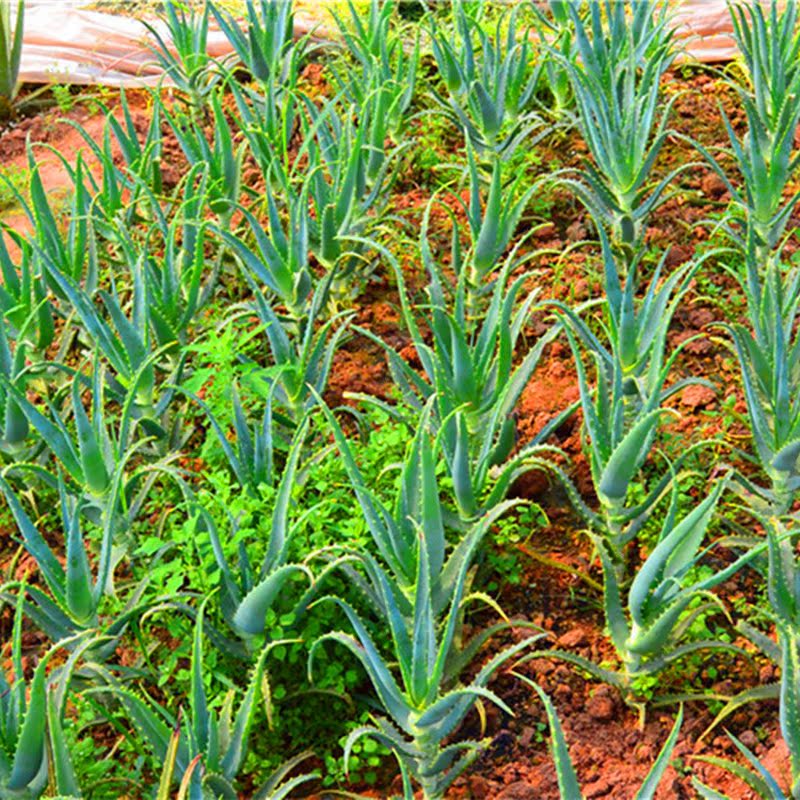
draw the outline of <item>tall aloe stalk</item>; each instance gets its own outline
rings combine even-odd
[[[603,251],[606,301],[602,326],[606,333],[602,342],[590,325],[574,310],[563,304],[555,304],[565,321],[565,330],[574,354],[584,418],[585,446],[590,463],[594,488],[602,508],[599,515],[586,508],[570,485],[571,496],[590,524],[602,533],[614,560],[621,565],[625,545],[636,536],[648,512],[667,487],[669,475],[657,484],[645,499],[634,507],[630,505],[631,490],[654,445],[660,424],[665,414],[672,413],[661,404],[688,384],[702,381],[692,378],[677,381],[666,387],[666,382],[680,348],[668,354],[667,349],[670,322],[699,264],[687,264],[662,280],[665,258],[661,261],[641,298],[637,297],[641,287],[639,279],[640,258],[637,254],[630,262],[623,277],[619,253],[613,251],[605,231],[599,230]],[[592,390],[584,360],[584,350],[595,368],[596,385]]]
[[[564,182],[586,206],[598,226],[607,226],[617,242],[635,248],[640,242],[649,215],[665,201],[665,191],[672,179],[687,167],[683,164],[650,190],[651,171],[669,133],[667,128],[672,102],[664,104],[660,88],[661,77],[673,61],[675,54],[665,5],[646,2],[625,3],[602,0],[589,4],[590,12],[586,20],[581,16],[579,0],[569,0],[566,8],[573,23],[578,58],[564,58],[557,53],[569,75],[576,102],[576,122],[592,158],[575,177],[565,177]]]
[[[747,232],[755,237],[760,261],[764,262],[779,243],[799,195],[795,193],[787,203],[783,201],[784,192],[800,162],[794,152],[794,139],[800,116],[800,33],[798,27],[798,9],[796,0],[770,0],[768,10],[757,0],[739,0],[730,3],[735,40],[742,55],[750,87],[736,85],[746,113],[749,131],[743,140],[739,141],[726,115],[722,111],[736,163],[744,179],[743,191],[731,191],[732,197],[744,209]]]
[[[728,326],[739,363],[756,459],[771,482],[768,488],[761,487],[743,477],[738,478],[749,493],[748,500],[763,511],[778,515],[787,512],[800,485],[800,400],[797,395],[800,384],[800,337],[795,329],[800,307],[800,271],[795,268],[788,269],[780,263],[777,254],[765,264],[757,257],[758,247],[751,236],[746,261],[746,274],[738,277],[747,301],[747,325],[737,322]]]
[[[397,758],[404,781],[404,798],[413,798],[412,779],[421,788],[423,800],[441,800],[448,788],[489,742],[475,741],[445,742],[478,700],[489,700],[509,714],[513,713],[501,699],[487,688],[488,682],[501,665],[540,638],[532,637],[510,646],[488,661],[468,685],[449,688],[447,664],[457,630],[471,560],[468,553],[460,563],[445,611],[437,615],[433,605],[432,581],[435,577],[428,557],[429,547],[425,530],[417,528],[416,579],[409,595],[404,593],[394,576],[375,563],[369,565],[369,577],[375,593],[386,603],[381,610],[381,622],[391,633],[391,653],[382,655],[357,612],[346,602],[338,598],[328,598],[345,612],[355,634],[332,632],[321,637],[313,644],[309,657],[309,671],[312,672],[315,653],[324,642],[335,642],[347,648],[362,664],[373,686],[376,703],[385,713],[381,716],[375,715],[371,724],[355,729],[348,738],[345,747],[345,764],[349,761],[353,745],[364,736],[374,739],[390,749]],[[401,613],[399,604],[401,600],[409,605],[409,615]],[[488,517],[477,524],[485,528],[492,518]]]
[[[0,119],[10,116],[17,94],[23,41],[24,19],[24,0],[18,0],[15,17],[12,23],[11,12],[12,1],[0,3]]]

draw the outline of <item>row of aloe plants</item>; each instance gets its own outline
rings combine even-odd
[[[740,356],[757,457],[773,486],[764,489],[734,471],[688,514],[680,515],[680,483],[688,450],[641,489],[643,469],[649,476],[671,397],[694,379],[672,381],[680,349],[668,352],[670,322],[696,274],[713,254],[668,273],[664,257],[646,285],[648,223],[688,165],[656,181],[651,176],[671,132],[662,79],[676,56],[667,13],[647,4],[551,2],[549,11],[513,9],[491,25],[483,7],[454,2],[450,16],[432,12],[411,44],[391,2],[334,17],[344,55],[330,69],[333,98],[311,98],[301,72],[318,47],[312,35],[295,42],[290,4],[252,0],[245,25],[210,3],[195,12],[168,1],[164,18],[173,46],[154,28],[154,54],[177,93],[174,103],[155,93],[150,126],[143,130],[124,95],[100,142],[82,130],[89,154],[63,163],[74,184],[65,221],[43,185],[34,144],[29,145],[30,190],[17,196],[33,230],[0,244],[3,473],[0,482],[23,546],[39,568],[33,580],[5,584],[2,599],[15,608],[13,672],[2,705],[0,780],[12,796],[81,795],[62,731],[71,690],[91,691],[106,709],[121,710],[165,770],[151,790],[157,797],[234,797],[272,650],[284,644],[265,624],[275,600],[300,587],[294,612],[298,619],[334,603],[349,627],[308,643],[310,680],[322,651],[338,645],[352,652],[372,686],[373,722],[348,736],[344,759],[363,736],[378,740],[399,760],[405,797],[439,798],[488,743],[451,738],[471,709],[486,701],[514,713],[487,684],[500,667],[538,657],[562,658],[618,688],[636,706],[636,682],[696,650],[731,646],[686,638],[714,588],[745,566],[769,561],[770,600],[779,621],[778,651],[753,634],[781,662],[781,727],[798,771],[796,604],[790,528],[782,519],[794,495],[797,454],[792,398],[796,280],[779,259],[793,204],[781,201],[792,175],[793,108],[773,106],[793,86],[797,37],[794,2],[765,16],[755,5],[732,10],[752,86],[740,89],[751,129],[743,144],[729,125],[739,178],[727,174],[709,151],[697,148],[728,183],[735,210],[722,224],[746,266],[739,272],[753,324],[730,331]],[[620,668],[614,671],[543,644],[539,630],[489,658],[478,672],[466,669],[491,636],[511,627],[502,621],[464,642],[465,608],[476,601],[498,608],[475,584],[477,557],[493,524],[518,505],[510,488],[530,470],[545,470],[562,483],[585,524],[602,567],[604,611]],[[553,176],[583,202],[595,225],[604,279],[600,325],[589,309],[544,301],[528,268],[534,255],[520,231],[529,203],[546,185],[513,171],[522,145],[553,133],[554,126],[574,126],[590,153],[583,169]],[[397,402],[354,398],[381,407],[412,433],[393,498],[369,489],[341,420],[323,400],[337,350],[355,334],[385,349]],[[415,249],[424,273],[424,300],[412,290],[397,243],[410,244],[389,204],[409,155],[421,60],[427,47],[440,76],[428,113],[442,114],[464,138],[463,200],[449,206],[443,191],[428,205]],[[574,356],[595,505],[580,497],[549,438],[577,409],[567,407],[531,441],[519,442],[515,413],[548,344],[565,336]],[[157,492],[171,491],[212,552],[220,589],[203,602],[194,589],[161,595],[133,556],[138,525]],[[260,389],[256,409],[231,385],[229,420],[186,386],[193,368],[189,347],[220,296],[240,299],[227,318],[254,320],[264,351],[250,361]],[[331,433],[372,544],[364,549],[341,543],[294,562],[292,541],[304,509],[298,491]],[[190,695],[181,714],[136,690],[139,680],[113,662],[119,646],[157,614],[178,612],[194,622]],[[267,540],[220,529],[182,463],[196,419],[217,442],[241,491],[254,496],[272,487]],[[764,539],[737,542],[737,555],[709,577],[695,569],[708,549],[708,530],[728,486],[745,494],[768,533]],[[403,325],[421,367],[353,320],[353,301],[379,270],[397,283]],[[242,697],[211,702],[204,670],[205,639],[251,668]],[[30,623],[70,657],[55,671],[42,657],[28,688],[21,663],[21,630]],[[535,685],[547,713],[562,797],[581,794],[550,699]],[[22,496],[26,488],[57,498],[64,542],[56,549]],[[225,31],[250,82],[205,53],[211,19]],[[308,785],[312,776],[291,777],[296,759],[259,784],[253,796],[279,798]],[[653,797],[680,731],[680,715],[638,797]],[[187,169],[176,186],[163,168],[166,130],[176,142]],[[525,349],[526,324],[534,310],[553,314],[552,327]],[[449,252],[443,254],[434,224],[439,205],[453,224]],[[328,589],[337,574],[358,590],[359,602]],[[656,529],[656,542],[642,562],[633,555],[644,533]],[[768,794],[778,784],[760,768],[752,781]],[[170,541],[153,558],[170,558]]]

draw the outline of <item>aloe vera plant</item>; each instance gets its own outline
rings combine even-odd
[[[644,710],[633,698],[633,683],[638,676],[656,674],[676,660],[702,649],[738,649],[724,642],[708,640],[681,641],[695,618],[717,602],[709,591],[725,581],[766,549],[765,543],[751,548],[728,565],[703,578],[693,577],[692,572],[706,551],[704,544],[708,529],[722,494],[727,487],[727,481],[720,481],[715,489],[682,520],[677,519],[677,490],[673,490],[672,500],[655,546],[636,571],[626,595],[618,578],[618,570],[603,540],[598,537],[594,540],[603,566],[604,586],[604,607],[609,633],[622,665],[620,670],[609,670],[573,653],[560,650],[539,651],[536,656],[548,655],[561,658],[580,667],[601,680],[619,688],[626,700]]]
[[[175,475],[168,463],[175,458],[174,454],[158,462],[131,465],[132,458],[142,450],[147,440],[140,435],[133,413],[135,390],[130,393],[124,403],[119,419],[113,419],[106,405],[101,371],[97,366],[90,381],[78,373],[74,378],[70,390],[71,410],[59,410],[52,401],[48,403],[48,413],[44,413],[15,386],[0,379],[26,417],[31,428],[38,432],[72,484],[78,488],[84,502],[82,511],[100,525],[112,528],[106,543],[105,559],[110,559],[111,539],[120,524],[126,527],[136,516],[159,473]],[[53,486],[58,486],[58,479],[44,467],[37,464],[18,464],[11,467],[17,470],[30,470]],[[81,394],[87,389],[91,390],[92,400],[89,413],[85,410]],[[70,411],[74,422],[74,433],[66,421]]]
[[[739,278],[748,306],[748,324],[734,323],[728,326],[739,362],[753,441],[758,462],[770,481],[770,488],[760,487],[743,477],[739,480],[748,491],[751,501],[763,509],[780,514],[788,510],[800,482],[800,409],[797,402],[796,388],[800,373],[800,338],[794,330],[800,304],[800,272],[795,268],[785,269],[773,258],[765,265],[757,258],[757,245],[751,244],[746,263],[746,275]]]
[[[353,4],[352,0],[347,0],[347,17],[345,17],[332,8],[331,13],[341,34],[345,46],[352,56],[367,70],[375,61],[382,62],[381,66],[388,64],[393,46],[392,37],[396,34],[392,24],[396,13],[396,0],[388,0],[384,3],[377,0],[370,0],[366,15]]]
[[[556,327],[543,335],[516,366],[513,359],[525,322],[539,294],[535,291],[523,296],[525,274],[510,282],[510,272],[520,264],[514,250],[505,262],[493,285],[487,308],[477,317],[471,312],[469,271],[460,265],[458,234],[454,233],[451,266],[457,271],[458,283],[452,288],[442,266],[435,260],[427,243],[428,218],[426,213],[422,237],[422,258],[429,276],[427,315],[413,309],[400,266],[390,252],[381,252],[394,269],[400,293],[403,317],[422,367],[422,374],[367,330],[360,332],[384,346],[393,378],[407,406],[420,412],[426,403],[434,405],[433,427],[441,443],[459,514],[464,521],[472,519],[501,502],[513,482],[533,465],[541,466],[541,456],[549,450],[541,445],[565,419],[560,415],[535,438],[512,455],[517,441],[514,409],[538,364],[544,349],[559,333]],[[432,332],[432,338],[425,337],[424,330]]]
[[[387,566],[397,586],[403,591],[405,598],[399,602],[401,613],[410,614],[408,599],[413,593],[416,582],[420,543],[417,530],[425,529],[424,545],[427,549],[427,559],[431,568],[430,587],[432,609],[437,616],[446,610],[453,593],[454,582],[465,559],[470,560],[491,524],[511,507],[508,502],[497,503],[485,516],[468,527],[448,557],[448,537],[453,521],[442,506],[436,470],[439,453],[437,439],[430,434],[433,403],[431,398],[415,422],[415,433],[408,447],[404,461],[399,467],[401,477],[397,493],[388,507],[367,486],[348,440],[335,416],[323,402],[320,406],[331,430],[352,487],[380,558]],[[385,599],[374,593],[355,571],[348,572],[376,606],[383,606]],[[377,563],[367,558],[365,562],[371,566]]]
[[[24,30],[24,0],[18,0],[13,21],[11,14],[13,2],[0,4],[0,118],[7,118],[11,114],[14,102],[17,97]]]
[[[310,758],[313,754],[305,752],[286,761],[276,769],[270,777],[260,788],[252,800],[289,800],[296,789],[303,784],[310,782],[320,777],[317,772],[307,773],[289,777],[303,762]]]
[[[106,122],[101,140],[97,141],[94,135],[78,122],[67,120],[81,135],[100,167],[100,178],[96,177],[97,169],[86,169],[84,160],[80,154],[75,167],[63,153],[56,152],[76,186],[79,180],[85,181],[93,198],[92,207],[95,228],[107,241],[116,242],[121,229],[126,229],[151,214],[159,205],[154,195],[159,195],[164,187],[161,166],[162,145],[161,138],[161,101],[157,97],[153,103],[152,119],[144,136],[137,130],[126,95],[123,90],[120,102],[121,120],[105,106]],[[115,160],[115,145],[118,149],[125,165],[120,167]]]
[[[281,302],[294,324],[299,324],[307,312],[308,302],[315,280],[310,264],[308,198],[306,187],[299,195],[293,192],[288,196],[288,215],[284,226],[278,205],[273,195],[268,192],[267,203],[269,222],[268,231],[263,227],[255,215],[243,208],[242,213],[253,235],[254,248],[250,247],[240,236],[221,229],[217,232],[253,279],[266,286]]]
[[[697,379],[683,379],[664,387],[679,350],[666,354],[667,336],[671,320],[700,263],[688,263],[661,281],[665,258],[657,268],[642,298],[637,300],[639,289],[639,256],[634,257],[624,275],[606,234],[601,232],[605,285],[604,329],[609,340],[606,346],[577,312],[563,304],[555,304],[565,321],[564,327],[574,355],[584,416],[584,428],[594,487],[601,506],[600,516],[588,509],[570,489],[579,510],[592,526],[601,530],[614,559],[621,564],[624,545],[635,537],[648,510],[665,489],[668,475],[653,488],[645,500],[634,507],[627,505],[632,485],[650,453],[662,418],[667,412],[662,406],[663,401]],[[594,365],[597,379],[595,389],[590,388],[581,346],[585,348]]]
[[[119,248],[126,266],[135,280],[143,266],[146,300],[145,307],[147,322],[154,338],[154,345],[166,349],[175,366],[182,361],[177,348],[188,343],[190,330],[202,310],[213,296],[222,267],[221,254],[207,255],[209,242],[207,236],[210,224],[206,218],[207,205],[213,196],[206,166],[201,163],[189,169],[184,181],[183,192],[175,197],[171,218],[160,211],[155,215],[155,223],[149,233],[149,239],[143,244],[134,241],[126,234],[121,234]],[[155,256],[149,242],[163,242],[163,255]]]
[[[523,675],[517,675],[535,690],[544,706],[551,735],[550,749],[555,766],[560,796],[564,800],[583,800],[584,796],[569,754],[566,738],[556,711],[551,700],[539,686]],[[681,729],[683,718],[683,709],[681,708],[671,731],[643,782],[635,795],[633,800],[653,800],[659,785],[668,766]]]
[[[624,3],[603,0],[590,4],[588,17],[584,19],[575,0],[569,0],[566,6],[574,29],[577,58],[562,58],[562,64],[569,74],[576,105],[576,123],[592,157],[576,177],[563,176],[562,180],[588,208],[598,226],[608,227],[617,243],[634,248],[639,242],[648,217],[666,198],[665,193],[671,181],[687,166],[679,166],[653,187],[649,185],[653,166],[669,134],[668,123],[673,100],[664,105],[659,80],[671,64],[675,55],[666,4],[659,7],[647,2]]]
[[[778,658],[781,670],[780,683],[775,694],[780,702],[780,730],[789,752],[789,757],[784,774],[772,774],[750,749],[732,735],[728,734],[738,750],[748,763],[748,768],[729,760],[711,756],[697,756],[698,760],[704,761],[727,770],[747,784],[760,799],[767,800],[796,800],[800,795],[800,724],[797,714],[800,703],[800,579],[800,573],[794,548],[794,532],[787,532],[774,518],[761,520],[766,530],[769,553],[769,571],[767,581],[770,610],[769,614],[776,626]],[[695,778],[693,784],[703,800],[731,800],[727,796],[707,786]]]
[[[84,341],[88,352],[102,355],[113,370],[107,377],[111,390],[124,398],[132,392],[137,413],[147,416],[154,416],[156,403],[156,374],[153,357],[156,352],[148,324],[147,287],[142,261],[138,259],[134,266],[130,317],[125,312],[126,304],[117,290],[116,283],[112,283],[111,292],[100,291],[103,309],[96,305],[90,293],[52,265],[47,265],[47,274],[70,304],[80,324],[79,335]]]
[[[731,194],[735,205],[733,215],[740,223],[737,228],[726,223],[725,230],[742,249],[747,249],[747,241],[751,233],[757,243],[759,260],[765,263],[780,244],[799,195],[795,194],[784,202],[784,193],[798,167],[798,156],[794,154],[794,131],[800,119],[800,102],[793,108],[788,104],[784,107],[781,128],[773,134],[764,127],[764,122],[759,118],[750,98],[744,95],[742,99],[748,119],[748,132],[744,140],[739,139],[725,113],[721,111],[728,132],[731,154],[742,179],[741,186],[734,182],[709,151],[700,145],[698,147]]]
[[[299,787],[319,778],[319,772],[305,773],[292,776],[299,766],[314,754],[310,752],[305,752],[287,760],[279,766],[252,796],[252,800],[288,800]],[[156,800],[173,800],[172,787],[175,775],[181,740],[181,727],[176,727],[173,731],[165,757],[166,761],[160,777]],[[202,787],[205,769],[200,756],[195,756],[183,774],[175,800],[190,800],[198,794],[197,784],[198,778]],[[213,789],[204,786],[200,791],[211,790],[215,798],[224,796],[217,793],[223,789],[219,782],[213,780]]]
[[[293,138],[301,128],[302,108],[300,93],[285,87],[280,92],[273,82],[267,86],[263,96],[249,92],[235,81],[230,81],[229,86],[236,104],[236,114],[234,123],[246,143],[247,149],[259,168],[267,186],[279,194],[290,193],[294,190],[293,182],[297,169],[297,153],[292,148]],[[244,184],[243,191],[261,201],[264,197]]]
[[[164,113],[190,166],[204,165],[206,173],[208,204],[211,210],[226,224],[240,200],[242,164],[245,151],[243,145],[234,143],[234,134],[224,112],[219,92],[215,92],[210,99],[211,116],[214,126],[213,142],[209,142],[205,130],[198,120],[184,114]]]
[[[268,394],[264,401],[263,413],[260,420],[252,426],[243,407],[238,387],[235,383],[231,387],[231,393],[235,438],[234,442],[230,441],[228,435],[209,406],[198,397],[192,396],[193,400],[198,403],[205,413],[217,438],[231,470],[241,486],[254,496],[258,496],[259,489],[262,485],[271,486],[275,479],[275,470],[274,461],[276,446],[279,442],[274,430],[272,397]]]
[[[48,348],[55,338],[54,312],[42,273],[40,262],[29,243],[20,235],[11,235],[11,241],[20,254],[18,261],[12,258],[4,235],[0,233],[0,277],[2,281],[0,288],[0,313],[4,318],[3,326],[8,339],[27,345],[31,356],[40,355]]]
[[[138,216],[137,206],[129,201],[130,182],[121,170],[116,167],[110,149],[110,140],[106,138],[107,149],[100,152],[98,162],[100,175],[96,177],[95,172],[86,167],[83,155],[79,154],[73,167],[62,153],[57,153],[77,190],[78,181],[85,180],[88,194],[92,197],[92,226],[97,235],[108,242],[115,243],[118,237],[118,229],[133,225]]]
[[[208,100],[222,79],[222,74],[208,50],[208,38],[211,3],[203,2],[199,11],[193,5],[177,0],[165,0],[162,9],[162,16],[158,23],[143,21],[153,39],[150,48],[158,65],[164,70],[165,75],[186,97],[190,110],[196,115],[202,112]]]
[[[292,319],[283,319],[275,304],[266,297],[249,274],[244,273],[253,290],[254,301],[252,307],[264,328],[269,347],[270,365],[265,368],[255,365],[250,377],[251,384],[265,399],[273,404],[276,420],[291,427],[298,423],[315,403],[313,392],[323,393],[327,386],[334,355],[346,334],[350,315],[343,312],[326,319],[325,311],[328,305],[331,286],[335,273],[331,272],[318,285],[307,301],[305,317],[298,322]]]
[[[190,705],[177,715],[149,698],[124,687],[115,681],[109,687],[117,698],[134,728],[162,763],[166,760],[173,742],[173,731],[179,731],[175,759],[174,782],[180,782],[188,773],[189,797],[203,800],[221,797],[236,797],[234,784],[246,756],[247,745],[258,701],[266,660],[271,646],[265,647],[258,657],[238,709],[233,709],[237,691],[231,688],[221,709],[211,708],[205,685],[203,651],[204,627],[204,611],[201,607],[197,616],[192,645]]]
[[[82,529],[82,511],[80,501],[69,495],[63,481],[59,481],[60,511],[65,543],[65,555],[63,567],[58,554],[51,549],[44,536],[25,510],[13,489],[5,479],[0,478],[0,489],[12,513],[24,546],[36,563],[48,591],[33,585],[16,587],[24,613],[54,642],[68,642],[64,646],[71,650],[81,644],[81,634],[92,633],[97,643],[90,645],[92,661],[104,660],[114,653],[120,639],[131,623],[136,621],[148,606],[142,599],[148,583],[147,576],[135,586],[122,611],[114,618],[100,618],[100,603],[112,592],[114,563],[112,538],[115,528],[109,524],[104,526],[93,576],[87,548],[88,540]],[[3,589],[5,597],[15,587],[8,583]]]
[[[751,85],[746,87],[735,84],[746,114],[748,130],[743,139],[737,135],[724,109],[720,109],[730,142],[730,153],[743,180],[741,187],[728,176],[708,150],[699,148],[726,186],[736,206],[735,217],[740,217],[744,230],[727,229],[744,250],[750,246],[750,236],[755,242],[759,261],[765,263],[780,242],[797,200],[797,193],[784,202],[784,194],[800,162],[794,152],[794,136],[800,117],[800,72],[796,63],[800,48],[800,32],[797,27],[797,6],[794,0],[780,4],[772,0],[767,11],[757,2],[736,2],[730,4],[735,36]]]
[[[798,13],[796,0],[787,0],[781,3],[770,0],[765,11],[764,4],[743,0],[737,0],[729,5],[734,31],[734,35],[751,84],[749,89],[761,119],[769,122],[769,129],[774,131],[779,128],[784,105],[796,89],[800,72],[797,57],[800,52],[800,32],[797,27]]]
[[[377,106],[373,112],[385,121],[385,131],[397,136],[402,133],[402,124],[411,105],[416,87],[420,52],[420,32],[415,36],[413,49],[407,53],[404,39],[395,22],[395,1],[382,2],[371,0],[366,18],[357,10],[352,1],[348,0],[348,13],[346,17],[332,11],[344,44],[354,63],[347,62],[343,68],[331,65],[337,84],[347,100],[359,110],[370,104]],[[376,129],[376,143],[380,132]]]
[[[388,154],[384,150],[384,142],[373,135],[386,123],[381,117],[363,115],[357,124],[350,118],[340,116],[333,104],[320,111],[308,100],[306,106],[311,121],[300,152],[309,156],[305,182],[314,212],[309,229],[311,249],[319,262],[328,270],[336,270],[336,279],[332,291],[335,299],[350,298],[370,272],[372,265],[368,257],[373,241],[373,235],[379,224],[387,203],[389,191],[397,175],[401,155],[408,143],[395,147]]]
[[[65,297],[53,275],[60,273],[76,284],[82,284],[89,294],[93,294],[98,284],[98,251],[92,213],[92,198],[83,174],[85,167],[79,160],[74,175],[75,190],[68,208],[68,223],[62,226],[46,191],[32,146],[28,145],[28,163],[30,171],[29,199],[23,196],[18,189],[12,187],[16,201],[24,211],[32,230],[29,241],[41,263],[44,277],[49,288],[61,299]]]
[[[466,3],[453,2],[453,28],[441,29],[434,15],[430,16],[430,34],[433,53],[448,93],[447,99],[434,92],[439,106],[465,134],[471,145],[483,155],[488,154],[505,159],[511,156],[541,123],[531,108],[539,74],[532,62],[532,47],[529,30],[518,30],[519,8],[514,8],[498,21],[493,37],[487,34],[473,15],[466,10]]]
[[[487,700],[512,713],[502,700],[486,687],[490,679],[504,663],[537,641],[538,636],[525,639],[505,649],[488,661],[467,686],[447,689],[446,666],[453,647],[471,559],[465,556],[457,565],[446,610],[438,615],[433,606],[431,549],[425,529],[417,528],[414,584],[408,590],[399,585],[396,577],[373,561],[367,569],[374,593],[383,599],[380,622],[391,632],[391,652],[387,658],[381,654],[357,612],[343,599],[332,597],[321,600],[336,603],[345,613],[355,633],[331,632],[315,640],[309,654],[309,674],[313,677],[314,658],[320,647],[327,642],[337,643],[351,651],[366,671],[385,716],[375,716],[372,724],[357,728],[349,736],[345,745],[345,764],[349,761],[353,745],[365,736],[376,740],[391,750],[398,760],[404,783],[404,799],[413,798],[412,780],[418,784],[425,800],[440,800],[450,785],[478,755],[488,742],[469,741],[446,744],[445,740],[479,699]],[[397,663],[399,682],[390,666]],[[403,613],[399,604],[400,598],[409,611]]]
[[[163,106],[159,97],[154,98],[150,122],[144,135],[138,131],[124,89],[120,93],[120,106],[123,118],[119,119],[114,114],[106,112],[107,126],[118,146],[129,175],[133,178],[135,183],[145,187],[157,195],[161,193],[163,186],[163,176],[161,166],[163,147],[161,135],[162,110]],[[93,149],[97,146],[91,136],[83,136]],[[103,151],[107,150],[104,131]]]
[[[543,76],[552,102],[546,104],[542,112],[551,115],[556,121],[561,121],[567,116],[567,112],[574,108],[574,99],[571,88],[570,75],[564,64],[573,62],[577,56],[575,37],[568,8],[569,0],[548,0],[544,10],[536,1],[529,4],[534,16],[534,27],[543,51],[538,54],[540,59],[537,88],[541,85]]]
[[[468,253],[462,257],[459,244],[454,239],[451,251],[454,257],[453,267],[466,282],[469,310],[473,315],[477,311],[475,298],[487,292],[491,282],[488,277],[503,262],[503,256],[514,236],[526,207],[536,188],[523,189],[524,174],[519,174],[511,181],[505,181],[502,164],[498,161],[493,162],[488,191],[483,198],[483,181],[473,152],[468,147],[469,203],[465,204],[471,247]]]
[[[287,760],[277,768],[252,796],[252,800],[289,800],[298,788],[320,777],[318,772],[307,773],[292,775],[302,763],[310,758],[314,753],[305,752]],[[159,792],[155,800],[173,800],[171,790],[179,753],[181,730],[179,726],[173,733],[166,756],[167,760],[159,784]],[[181,780],[178,792],[174,800],[189,800],[197,796],[197,774],[202,785],[205,770],[202,760],[197,755],[190,763]],[[222,797],[218,793],[224,789],[217,780],[213,780],[201,791],[211,791],[213,797]]]
[[[244,28],[233,14],[210,3],[210,8],[219,26],[234,49],[240,61],[264,90],[276,83],[282,87],[292,83],[291,78],[296,78],[298,64],[303,55],[306,40],[301,40],[296,46],[294,40],[294,13],[292,4],[278,0],[246,0],[246,24]]]
[[[223,616],[231,629],[249,645],[254,636],[265,633],[265,622],[268,611],[291,579],[301,575],[312,583],[314,577],[305,565],[288,563],[292,527],[290,517],[292,494],[298,472],[299,461],[308,431],[308,419],[297,430],[283,469],[271,514],[270,536],[260,566],[254,564],[250,561],[245,543],[239,547],[238,563],[235,569],[228,561],[214,520],[207,511],[199,510],[198,529],[208,534],[221,576],[221,604]]]
[[[78,648],[59,670],[48,675],[48,668],[60,645],[50,648],[41,658],[36,666],[31,681],[26,681],[23,668],[22,627],[23,615],[20,601],[16,607],[11,644],[11,673],[0,671],[0,790],[4,797],[26,800],[38,800],[44,793],[50,783],[58,795],[77,798],[82,796],[68,752],[62,725],[66,692],[82,649]]]

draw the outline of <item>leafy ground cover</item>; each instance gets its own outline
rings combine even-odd
[[[10,797],[325,797],[341,790],[370,796],[507,798],[796,797],[800,769],[795,532],[797,468],[796,224],[797,10],[734,8],[743,61],[720,71],[677,64],[667,17],[649,3],[551,3],[546,10],[463,2],[438,8],[374,3],[340,9],[338,47],[292,41],[289,4],[249,3],[249,33],[216,6],[164,6],[179,48],[155,50],[177,87],[156,92],[54,92],[50,111],[12,116],[2,133],[0,393],[4,679],[0,696],[0,794]],[[220,64],[202,56],[205,25],[212,20],[226,29],[242,64]]]

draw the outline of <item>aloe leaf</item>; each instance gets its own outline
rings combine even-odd
[[[249,736],[266,661],[270,648],[269,644],[263,650],[259,657],[251,677],[247,690],[236,715],[226,751],[222,756],[221,771],[227,780],[234,780],[245,757],[246,753],[247,741]]]
[[[173,731],[168,749],[164,759],[164,763],[158,786],[156,800],[171,800],[171,789],[175,772],[176,765],[180,741],[180,726],[176,725]]]
[[[10,790],[21,791],[27,788],[39,774],[46,756],[46,733],[47,705],[46,670],[52,650],[37,664],[31,684],[27,706],[17,742],[7,786]]]
[[[663,746],[656,760],[648,773],[647,777],[635,796],[635,800],[653,800],[659,784],[663,777],[665,770],[669,766],[673,750],[677,741],[683,721],[683,707],[681,707],[670,734]]]
[[[80,526],[80,509],[77,502],[72,514],[64,518],[66,539],[66,603],[70,613],[76,621],[82,624],[88,624],[94,616],[96,608],[94,597],[91,572]],[[61,491],[66,491],[62,484]]]
[[[638,470],[649,447],[652,436],[661,417],[667,412],[663,409],[657,409],[641,417],[614,449],[603,469],[598,485],[598,492],[610,502],[620,502],[625,499],[630,483]]]
[[[55,598],[61,602],[65,601],[65,574],[62,565],[52,552],[41,534],[21,505],[10,485],[0,475],[0,489],[5,497],[19,532],[22,536],[26,548],[35,560]]]
[[[313,583],[313,576],[307,568],[301,565],[287,564],[278,568],[257,584],[244,596],[233,618],[233,624],[246,635],[256,635],[264,632],[267,613],[288,580],[297,575],[304,575],[309,581]]]
[[[71,761],[68,747],[64,735],[59,711],[56,704],[56,692],[50,691],[47,698],[47,722],[50,750],[51,769],[56,789],[59,795],[72,798],[79,798],[83,796],[79,787],[76,775]]]
[[[547,717],[551,735],[550,749],[555,765],[560,794],[562,798],[575,798],[575,800],[582,800],[583,794],[570,758],[565,736],[559,719],[551,700],[543,690],[535,683],[524,676],[518,675],[532,687],[539,696],[544,706]]]
[[[335,632],[326,634],[315,641],[309,654],[309,673],[312,669],[314,653],[323,642],[330,640],[342,644],[356,656],[364,667],[384,707],[396,723],[404,730],[408,730],[411,711],[395,680],[356,613],[349,605],[337,598],[330,598],[345,611],[358,638],[343,633]]]

